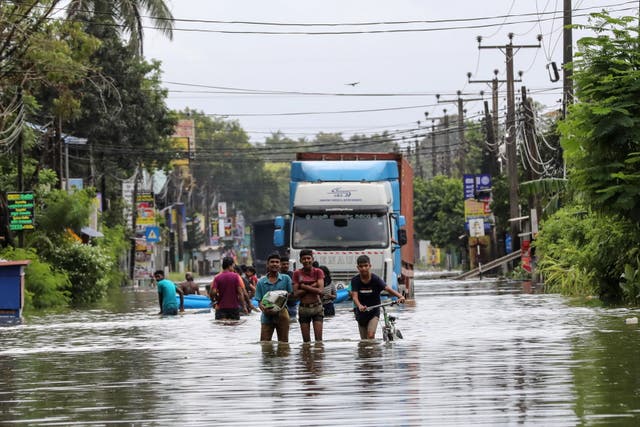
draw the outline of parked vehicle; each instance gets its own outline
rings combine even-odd
[[[327,266],[338,289],[348,286],[350,278],[357,274],[356,261],[359,255],[366,254],[371,260],[372,272],[383,278],[386,283],[409,298],[414,297],[412,284],[414,259],[413,232],[413,172],[407,160],[397,153],[299,153],[291,166],[290,195],[290,224],[287,228],[283,217],[277,217],[275,221],[274,244],[279,247],[288,246],[292,268],[299,268],[299,251],[306,248],[314,249],[314,258],[322,265]],[[287,229],[291,231],[285,241]]]
[[[273,243],[273,235],[275,230],[274,219],[273,218],[256,221],[251,224],[251,255],[253,262],[253,264],[259,274],[266,274],[267,257],[273,252],[282,249],[277,247]],[[286,219],[284,224],[288,225],[288,219]],[[286,235],[288,237],[288,229]]]

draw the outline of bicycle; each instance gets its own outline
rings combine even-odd
[[[376,308],[381,307],[383,314],[383,327],[382,325],[383,339],[385,341],[392,341],[397,338],[399,339],[403,339],[402,332],[395,326],[396,317],[387,313],[386,307],[398,304],[398,300],[394,300],[392,301],[386,301],[380,304],[372,306],[366,308],[366,311],[370,311]]]

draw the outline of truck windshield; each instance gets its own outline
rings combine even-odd
[[[388,247],[389,233],[388,220],[386,215],[381,213],[354,213],[344,214],[296,214],[293,223],[293,238],[292,247],[297,248],[327,249],[384,248]]]

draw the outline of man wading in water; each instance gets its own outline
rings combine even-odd
[[[321,298],[323,293],[324,281],[324,274],[323,270],[313,267],[313,252],[309,249],[304,249],[300,251],[300,261],[303,267],[295,271],[293,275],[293,282],[294,296],[300,299],[299,314],[298,318],[304,343],[310,341],[310,328],[312,320],[315,341],[322,341],[323,325],[323,317],[324,319],[323,307]]]
[[[359,329],[361,339],[374,339],[377,326],[379,321],[380,311],[379,307],[367,312],[365,308],[381,304],[380,292],[385,291],[391,295],[398,297],[398,303],[404,303],[405,299],[400,293],[394,290],[384,282],[384,280],[370,271],[371,267],[370,260],[367,255],[362,255],[357,258],[357,268],[360,273],[351,279],[351,295],[355,306],[354,310]]]
[[[261,326],[260,341],[271,341],[275,329],[277,333],[278,341],[283,342],[288,342],[289,330],[289,315],[286,306],[277,312],[263,305],[262,300],[267,292],[281,290],[285,290],[291,295],[293,291],[290,277],[286,274],[280,274],[280,255],[277,253],[272,253],[267,260],[268,274],[259,279],[256,287],[256,292],[255,297],[259,303],[259,307],[262,312],[261,319]]]

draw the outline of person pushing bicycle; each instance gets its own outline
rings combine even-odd
[[[367,311],[367,307],[369,307],[381,304],[380,293],[385,291],[389,294],[397,297],[399,303],[404,303],[405,299],[400,293],[394,290],[384,282],[384,280],[370,271],[371,267],[370,258],[366,255],[362,255],[357,258],[357,267],[359,274],[355,276],[351,279],[351,296],[355,305],[354,310],[355,317],[358,323],[359,333],[361,339],[374,339],[380,316],[380,307]]]

